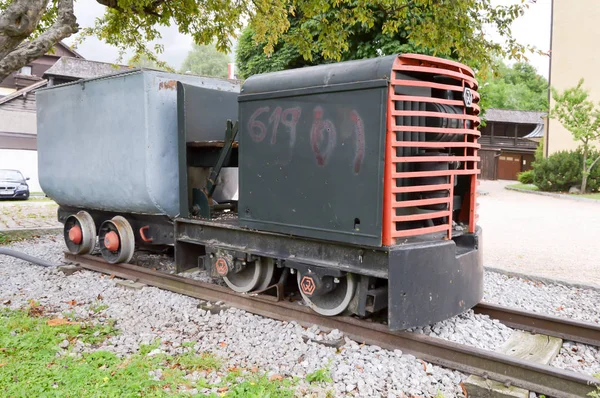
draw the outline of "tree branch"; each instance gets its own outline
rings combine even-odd
[[[0,15],[0,60],[16,48],[34,31],[47,8],[48,0],[14,0]]]
[[[35,39],[29,42],[20,45],[4,57],[0,57],[0,82],[14,71],[47,53],[55,44],[77,32],[79,28],[73,10],[73,0],[59,0],[57,18],[53,25],[47,30]]]
[[[591,172],[592,169],[600,159],[600,156],[598,156],[592,163],[588,169],[588,172]]]
[[[153,15],[157,17],[162,17],[156,10],[159,6],[163,4],[167,0],[156,0],[150,5],[146,6],[141,9],[131,8],[131,12],[132,11],[137,14],[142,13]],[[95,0],[100,4],[105,6],[116,10],[121,12],[125,12],[118,4],[118,0]]]

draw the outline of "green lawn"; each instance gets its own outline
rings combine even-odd
[[[571,194],[564,192],[552,192],[554,193],[563,195],[568,196],[588,198],[598,200],[600,200],[600,192],[584,194],[580,195],[575,194]],[[539,191],[538,187],[532,184],[522,184],[518,183],[520,184],[515,184],[507,185],[507,188],[511,188],[525,190],[535,191]]]
[[[101,350],[76,355],[71,349],[77,341],[93,344],[99,343],[117,332],[111,325],[96,326],[84,321],[67,321],[68,318],[51,318],[43,315],[43,308],[33,301],[28,309],[18,310],[0,309],[0,396],[11,397],[39,396],[50,397],[146,397],[191,396],[189,389],[212,388],[211,397],[293,397],[298,379],[278,376],[269,378],[255,369],[224,368],[224,362],[217,356],[207,353],[199,353],[192,349],[194,343],[183,343],[188,350],[180,355],[161,354],[149,356],[147,355],[160,344],[142,346],[138,352],[128,357],[120,358],[109,351]],[[220,383],[211,385],[207,379],[202,377],[196,381],[186,377],[194,371],[215,372],[222,376]],[[329,370],[307,376],[307,382],[330,382]],[[62,351],[58,345],[67,340],[69,347]],[[102,311],[107,306],[95,308]]]
[[[521,183],[517,184],[508,185],[507,188],[511,188],[518,189],[534,191],[539,191],[539,188],[536,186],[532,184],[519,184]]]
[[[580,195],[582,197],[589,198],[593,199],[600,200],[600,192],[595,192],[597,193],[593,193]]]

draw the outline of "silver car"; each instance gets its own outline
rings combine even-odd
[[[26,181],[30,178],[25,178],[19,170],[4,169],[0,169],[0,199],[20,199],[27,200],[30,194],[29,187]]]

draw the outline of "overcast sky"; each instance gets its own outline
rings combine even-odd
[[[513,24],[513,33],[517,40],[523,44],[533,45],[545,52],[549,51],[550,43],[551,0],[537,0],[535,4],[531,4],[526,14]],[[191,37],[179,33],[176,26],[161,29],[162,37],[160,43],[164,45],[164,53],[159,57],[178,70],[192,45]],[[117,49],[94,38],[89,38],[76,50],[89,60],[108,62],[115,62],[118,55]],[[82,0],[75,3],[75,12],[81,27],[85,27],[93,25],[95,19],[103,14],[105,8],[92,0]],[[530,63],[535,66],[539,73],[547,78],[548,74],[549,61],[547,56],[531,55],[529,59]],[[492,0],[496,4],[511,4],[520,0]],[[129,54],[124,58],[123,63],[127,62],[131,54]],[[64,41],[72,45],[72,38]]]

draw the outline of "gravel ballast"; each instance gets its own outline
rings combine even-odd
[[[468,375],[435,366],[405,354],[355,342],[346,338],[339,331],[321,332],[316,326],[306,329],[294,322],[282,322],[254,315],[235,308],[229,308],[220,303],[210,303],[151,287],[135,290],[118,287],[110,277],[84,270],[67,277],[57,270],[38,267],[13,258],[0,257],[0,303],[10,301],[7,307],[17,308],[27,305],[30,299],[38,300],[49,311],[56,313],[74,312],[76,316],[102,322],[114,319],[120,334],[109,339],[100,347],[124,356],[136,352],[140,345],[160,339],[159,352],[180,353],[186,349],[182,345],[193,341],[195,350],[213,353],[224,360],[229,367],[257,368],[271,375],[306,377],[309,372],[329,367],[333,383],[310,384],[304,381],[300,382],[297,393],[303,395],[325,396],[328,390],[334,390],[336,396],[435,396],[440,393],[447,397],[464,396],[460,384]],[[559,301],[558,290],[565,297],[559,315],[590,321],[598,321],[598,309],[589,308],[591,319],[577,318],[574,313],[588,310],[585,301],[593,298],[588,291],[575,292],[563,287],[542,286],[488,272],[486,276],[485,300],[499,304],[531,309],[549,310]],[[509,338],[513,330],[496,321],[469,311],[463,315],[413,331],[493,351]],[[591,374],[600,371],[598,351],[588,346],[566,343],[552,365]],[[63,245],[61,236],[16,243],[10,247],[57,263],[62,260]],[[340,348],[325,346],[313,340],[344,340]],[[108,307],[97,313],[91,309],[101,303]],[[507,291],[515,302],[504,302]],[[539,303],[551,299],[555,301],[545,307]],[[195,272],[194,279],[204,279],[203,274]],[[78,351],[92,348],[79,346]],[[219,378],[216,373],[207,377]],[[579,303],[578,296],[586,298]]]

